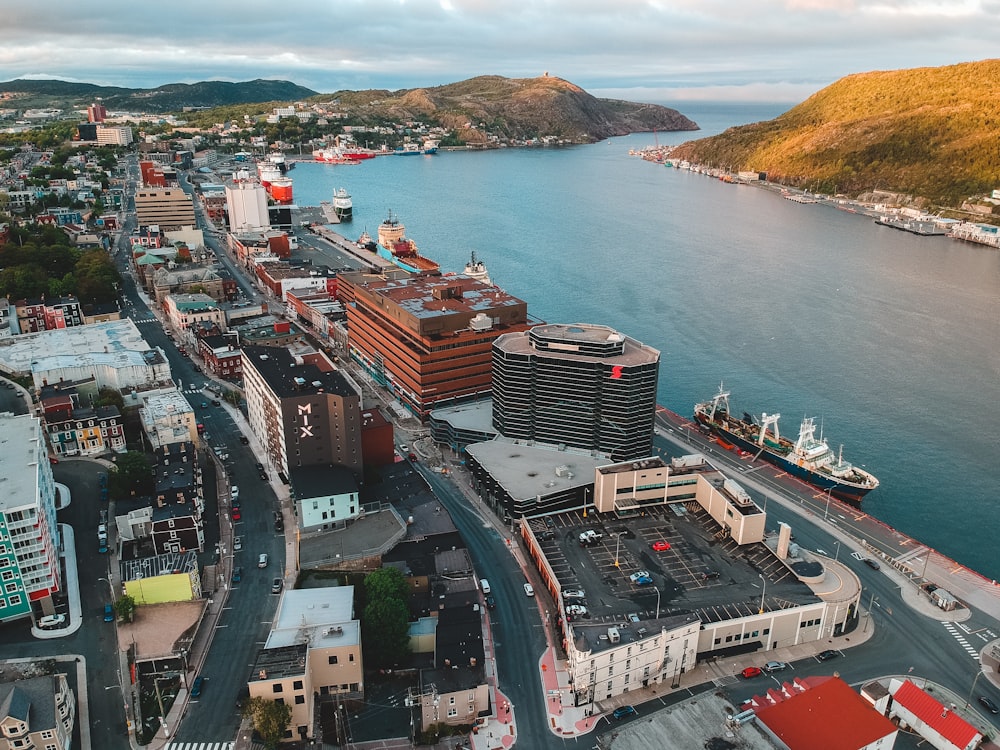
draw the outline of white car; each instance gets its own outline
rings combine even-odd
[[[258,568],[266,568],[268,564],[268,556],[265,552],[259,555],[258,564]]]
[[[630,575],[630,581],[635,584],[646,583],[651,582],[651,576],[649,572],[645,570],[641,570]]]
[[[62,625],[66,619],[65,615],[61,614],[50,615],[44,616],[38,620],[38,626],[42,628],[49,628]]]
[[[239,501],[239,487],[236,485],[232,485],[230,489],[230,496],[232,501]]]
[[[529,583],[525,583],[523,587],[526,595],[530,597],[534,597],[534,591],[532,585]]]
[[[581,589],[570,589],[562,591],[562,597],[565,599],[580,599],[585,598],[585,591]]]
[[[238,551],[242,550],[242,538],[238,536],[234,538],[233,549],[234,551]]]
[[[566,607],[566,614],[572,616],[586,616],[588,612],[587,608],[581,605],[570,605]]]

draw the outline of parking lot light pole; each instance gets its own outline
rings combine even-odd
[[[759,610],[759,614],[762,615],[764,614],[764,601],[766,590],[766,580],[763,575],[764,574],[758,573],[759,577],[762,581],[762,591]]]

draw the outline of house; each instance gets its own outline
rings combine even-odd
[[[72,736],[76,715],[76,706],[73,692],[70,688],[65,673],[0,683],[0,750],[15,750],[19,748],[43,748],[47,750],[69,750],[72,745]]]

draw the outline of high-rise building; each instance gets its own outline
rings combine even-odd
[[[339,291],[346,304],[350,353],[380,384],[384,385],[410,410],[422,418],[428,415],[434,404],[472,399],[487,396],[490,389],[491,345],[496,338],[505,333],[526,330],[529,326],[527,304],[496,287],[466,276],[416,276],[395,280],[358,274],[340,276]]]
[[[493,344],[493,425],[503,436],[600,451],[619,461],[644,457],[651,454],[660,352],[605,326],[585,324],[547,324],[536,326],[527,332],[511,333],[499,337]]]
[[[4,581],[0,594],[0,622],[24,617],[31,614],[33,601],[39,608],[35,614],[50,614],[54,612],[53,595],[60,590],[60,571],[55,497],[56,491],[40,419],[33,416],[0,413],[0,580]]]
[[[157,225],[162,229],[175,229],[185,226],[195,226],[195,214],[191,197],[181,188],[160,188],[158,189],[139,189],[135,195],[135,207],[139,226]]]
[[[94,102],[92,105],[88,106],[87,111],[88,123],[103,123],[107,116],[107,109],[102,105]]]
[[[96,129],[96,136],[98,144],[119,145],[127,145],[133,142],[133,136],[131,126],[112,126],[98,125]]]
[[[362,470],[361,399],[357,389],[340,371],[321,367],[326,362],[322,355],[315,355],[312,363],[296,359],[287,349],[261,346],[244,346],[242,367],[248,419],[251,429],[262,443],[271,462],[287,478],[292,468],[303,466],[342,466],[360,475]]]

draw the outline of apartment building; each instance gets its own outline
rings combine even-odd
[[[185,191],[179,188],[145,188],[136,191],[135,202],[137,221],[140,226],[157,225],[162,229],[175,229],[184,226],[196,226],[195,215],[192,199]]]

